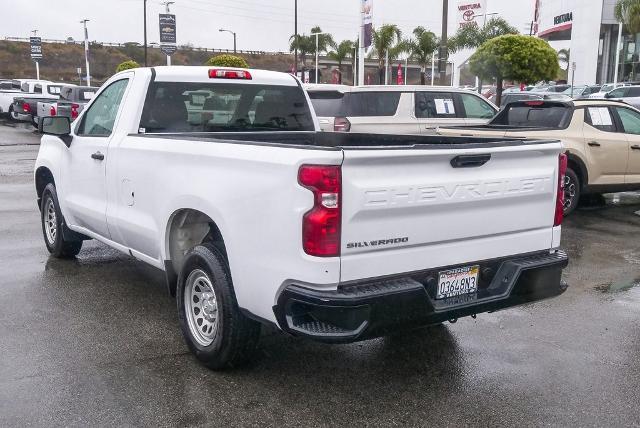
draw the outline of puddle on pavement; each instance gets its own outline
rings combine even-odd
[[[624,192],[620,193],[610,194],[604,196],[606,202],[615,205],[629,205],[640,204],[640,192]],[[636,214],[640,215],[637,211]]]
[[[635,287],[640,286],[640,278],[635,278],[633,279],[627,279],[606,284],[602,284],[595,287],[594,288],[598,291],[605,293],[614,293],[629,290]]]

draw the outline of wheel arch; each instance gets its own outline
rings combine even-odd
[[[201,210],[193,208],[180,208],[174,210],[168,218],[166,224],[164,244],[164,261],[168,290],[171,295],[175,295],[177,275],[181,268],[186,252],[195,246],[208,241],[217,247],[228,261],[227,247],[219,223],[215,221],[213,217]]]
[[[589,182],[588,168],[587,168],[585,163],[580,156],[573,152],[567,151],[568,167],[570,168],[577,174],[580,181],[580,185],[583,189],[587,187]]]
[[[34,179],[36,188],[37,198],[38,207],[40,208],[42,195],[47,185],[51,183],[55,185],[55,179],[53,174],[49,168],[45,166],[41,166],[36,169],[34,176]]]

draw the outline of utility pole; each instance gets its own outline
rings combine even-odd
[[[297,0],[294,0],[294,34],[295,50],[294,69],[294,73],[297,77],[298,65],[298,25]]]
[[[438,64],[440,75],[440,85],[444,86],[446,79],[447,53],[447,38],[448,16],[448,0],[443,0],[442,21],[441,43],[439,55],[439,66]]]
[[[176,3],[173,1],[164,1],[166,2],[161,2],[161,5],[164,5],[166,14],[170,14],[170,5]],[[171,66],[171,55],[166,55],[167,57],[167,66]],[[145,13],[145,18],[146,16],[146,11]],[[146,34],[146,29],[145,31],[145,36]]]
[[[147,14],[146,12],[147,0],[143,0],[143,12],[144,16],[143,19],[144,25],[143,23],[144,29],[144,66],[146,67],[148,66],[147,53]]]
[[[87,86],[91,86],[90,74],[89,59],[89,49],[88,34],[87,25],[88,19],[83,19],[84,20],[80,21],[84,26],[84,42],[85,54],[86,72],[86,76]]]
[[[35,62],[36,66],[36,79],[39,80],[40,80],[39,62],[36,58]],[[36,37],[37,35],[38,29],[30,31],[33,33],[33,37]]]

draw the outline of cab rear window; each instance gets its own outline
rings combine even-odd
[[[496,117],[490,124],[517,127],[531,127],[554,128],[561,129],[567,127],[571,117],[572,107],[564,105],[552,104],[546,104],[540,101],[532,101],[527,106],[527,102],[511,104],[507,105]]]
[[[140,126],[147,133],[207,132],[308,131],[314,131],[314,123],[303,90],[297,86],[278,86],[246,84],[194,83],[182,82],[154,82],[149,87],[141,119]]]

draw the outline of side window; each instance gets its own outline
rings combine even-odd
[[[493,108],[489,103],[474,95],[462,93],[460,95],[466,114],[466,118],[490,119],[494,116],[496,112]]]
[[[349,94],[348,101],[347,116],[358,117],[383,116],[395,116],[401,95],[401,92],[391,91],[393,92],[357,92]]]
[[[82,120],[76,131],[77,135],[104,137],[111,135],[123,96],[129,80],[123,79],[112,83],[103,91],[98,96],[83,116]]]
[[[628,97],[640,97],[640,87],[634,86],[635,87],[630,87],[626,95]]]
[[[415,113],[417,118],[454,118],[458,117],[456,111],[453,94],[452,93],[419,91],[415,93]]]
[[[42,91],[42,86],[40,85],[35,85],[34,88],[34,93],[40,93],[41,95]]]
[[[618,114],[622,124],[625,133],[632,134],[640,135],[640,114],[637,112],[627,108],[615,107]]]
[[[619,98],[624,97],[626,92],[628,88],[624,87],[622,87],[614,90],[608,93],[608,97],[611,98]]]
[[[604,107],[591,107],[585,108],[585,123],[599,130],[606,132],[615,132],[616,130],[611,114],[611,112],[608,107]]]

